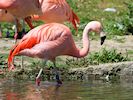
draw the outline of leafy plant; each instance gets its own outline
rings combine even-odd
[[[128,9],[128,11],[126,15],[124,15],[122,20],[123,24],[125,27],[124,27],[126,31],[132,33],[133,35],[133,2],[129,2],[127,3],[128,2],[125,3]]]
[[[118,53],[116,50],[116,49],[107,50],[106,48],[103,48],[101,51],[93,53],[92,52],[88,58],[90,63],[90,64],[94,64],[97,63],[95,64],[104,63],[110,63],[115,62],[128,61],[129,60],[128,56],[125,57],[121,54],[123,53]]]
[[[101,50],[102,51],[90,53],[88,57],[80,59],[73,59],[75,58],[71,59],[67,58],[66,60],[66,64],[72,67],[87,67],[89,65],[96,65],[102,63],[108,63],[119,62],[126,61],[130,60],[127,55],[125,58],[122,54],[123,53],[119,53],[115,50],[117,49],[106,50],[108,49],[104,48]]]
[[[89,64],[88,60],[85,58],[77,59],[79,58],[71,58],[73,59],[66,58],[66,65],[70,66],[71,67],[87,67]]]

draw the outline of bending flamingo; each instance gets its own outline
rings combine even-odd
[[[63,23],[64,21],[68,21],[72,23],[75,29],[77,29],[76,24],[79,23],[79,18],[77,16],[70,7],[66,1],[67,0],[0,0],[0,9],[5,9],[9,12],[13,14],[16,18],[24,18],[31,28],[33,27],[31,23],[31,19],[30,21],[29,16],[31,16],[33,20],[42,20],[46,22],[47,23],[54,22]]]
[[[89,51],[89,47],[90,43],[89,41],[89,37],[88,33],[92,31],[96,32],[97,33],[101,36],[102,40],[101,44],[103,44],[103,43],[105,39],[105,34],[102,30],[102,26],[100,22],[96,21],[91,21],[93,22],[88,23],[85,28],[83,32],[83,48],[81,49],[77,48],[73,39],[72,34],[69,28],[66,26],[62,24],[56,23],[50,23],[39,26],[33,29],[21,39],[21,41],[12,48],[9,55],[8,60],[8,64],[9,70],[14,69],[14,67],[12,61],[14,57],[14,56],[21,55],[32,57],[36,57],[46,60],[44,61],[50,60],[54,63],[54,67],[56,67],[55,60],[57,56],[66,55],[75,57],[79,58],[83,57],[87,55]],[[42,69],[41,69],[37,77],[37,81],[38,80],[42,71]],[[60,81],[58,74],[57,75],[57,82],[61,82]]]

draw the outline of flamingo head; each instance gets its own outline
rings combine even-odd
[[[102,24],[100,22],[96,21],[91,21],[93,22],[88,23],[88,25],[87,25],[91,31],[92,31],[99,34],[101,39],[101,46],[103,44],[106,38],[106,34],[103,30]]]
[[[105,32],[101,31],[100,33],[101,41],[101,46],[103,44],[106,38],[106,36]]]

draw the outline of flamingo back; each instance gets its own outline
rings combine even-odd
[[[62,22],[67,21],[71,22],[75,29],[77,30],[77,26],[75,25],[79,24],[80,21],[78,17],[74,12],[69,5],[66,0],[40,0],[41,7],[42,11],[41,13],[43,14],[39,15],[34,15],[32,16],[33,20],[43,20],[47,23],[53,22],[64,23]]]
[[[72,36],[70,31],[69,28],[64,25],[57,23],[48,23],[50,24],[45,24],[37,27],[28,32],[20,41],[20,42],[13,47],[10,52],[8,59],[8,66],[9,68],[12,63],[12,61],[14,57],[15,56],[20,54],[20,55],[24,55],[28,56],[30,54],[25,54],[25,52],[22,54],[22,51],[29,49],[30,51],[30,53],[33,49],[37,51],[41,51],[39,53],[39,55],[36,55],[37,57],[42,58],[54,59],[55,57],[60,55],[65,54],[69,51],[67,50],[70,49],[70,45],[73,44],[71,38],[72,40]],[[33,57],[34,57],[35,53],[34,53],[30,56]],[[67,46],[67,49],[64,47]],[[52,53],[55,52],[54,54]],[[50,56],[52,57],[49,57]]]

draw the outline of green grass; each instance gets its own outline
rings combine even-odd
[[[128,7],[125,3],[125,0],[74,0],[70,1],[72,0],[67,0],[71,6],[77,14],[79,17],[81,22],[80,25],[81,27],[79,29],[80,34],[81,34],[84,27],[81,26],[85,26],[89,21],[93,20],[97,20],[102,22],[104,27],[104,30],[108,33],[108,37],[110,38],[114,36],[112,35],[122,35],[126,33],[126,30],[124,26],[123,25],[123,21],[125,17],[129,11]],[[114,13],[112,12],[106,12],[103,10],[107,8],[114,8],[118,11]],[[132,0],[126,0],[126,2],[131,3],[133,3]]]
[[[92,20],[96,20],[101,21],[104,27],[104,32],[105,30],[108,34],[108,38],[112,38],[115,35],[123,35],[128,33],[128,29],[129,25],[133,25],[132,18],[131,20],[132,13],[130,13],[133,9],[133,4],[132,0],[98,0],[67,0],[69,4],[76,14],[79,16],[80,20],[80,24],[78,34],[79,38],[82,34],[82,30],[83,31],[85,25]],[[11,34],[13,37],[14,31],[12,29],[12,24],[2,23],[3,33],[4,37],[8,29]],[[116,12],[106,12],[103,10],[107,8],[114,8],[118,11]],[[75,31],[70,23],[66,22],[65,24],[70,27],[74,35],[76,35],[75,32]],[[41,20],[40,22],[33,22],[34,26],[38,26],[38,25],[42,24]],[[29,29],[28,25],[26,28],[27,32]]]
[[[130,57],[133,62],[133,50],[127,50],[127,53]]]
[[[124,55],[120,52],[117,52],[116,49],[113,49],[109,50],[105,48],[103,48],[98,52],[93,52],[88,55],[90,56],[80,59],[75,59],[77,58],[70,59],[66,59],[66,63],[68,66],[75,67],[87,67],[89,65],[96,65],[104,63],[111,63],[118,62],[129,61],[132,59],[128,58],[128,54],[130,53],[127,53],[127,56],[122,56]]]
[[[6,54],[0,54],[0,69],[1,69],[7,66],[7,59],[8,55]]]
[[[129,54],[133,54],[133,50],[128,50],[127,53]]]
[[[92,64],[107,63],[119,62],[126,61],[130,61],[130,59],[128,57],[128,53],[127,56],[122,56],[124,55],[120,52],[116,52],[118,51],[116,49],[112,49],[110,50],[105,48],[101,48],[103,49],[98,52],[91,53],[88,58],[88,59],[91,65]]]
[[[127,33],[127,31],[128,25],[133,24],[133,22],[129,20],[129,17],[132,21],[132,18],[130,18],[132,14],[131,12],[132,12],[133,3],[132,0],[97,0],[67,0],[69,4],[76,14],[79,16],[80,20],[80,24],[79,28],[78,35],[80,38],[82,36],[82,32],[86,24],[92,20],[97,20],[102,22],[104,29],[104,31],[108,33],[107,38],[109,39],[113,39],[121,43],[122,43],[126,40],[123,38],[118,38],[113,35],[123,35]],[[5,23],[0,23],[2,24],[3,34],[5,37],[5,34],[8,30],[11,34],[12,37],[14,33],[14,32],[12,29],[12,23],[7,23],[3,22]],[[114,8],[118,11],[116,12],[106,12],[103,10],[107,8]],[[70,23],[66,22],[65,24],[70,27],[72,32],[73,32],[76,36],[75,31]],[[34,26],[38,26],[38,25],[42,24],[41,20],[40,22],[33,22]],[[91,39],[97,39],[97,37],[95,37],[93,33],[91,35]],[[98,53],[94,53],[93,56],[100,56],[100,54]],[[26,25],[26,31],[30,30],[29,29],[28,25],[27,27]],[[128,51],[128,54],[133,54],[132,51]],[[117,53],[114,50],[110,52],[112,52]],[[60,66],[62,66],[62,64],[57,65]],[[52,63],[49,63],[49,67],[51,64]],[[6,50],[9,48],[5,48]],[[83,58],[82,60],[84,61]],[[33,63],[34,65],[34,60]],[[96,62],[98,62],[97,60]]]

